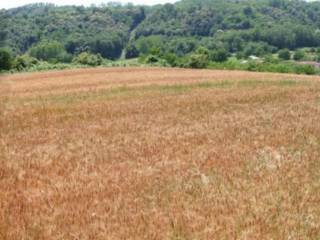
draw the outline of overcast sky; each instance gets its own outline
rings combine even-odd
[[[21,6],[32,3],[43,2],[48,2],[53,3],[59,5],[86,5],[104,3],[110,2],[110,0],[59,0],[0,0],[0,9],[5,8],[11,8]],[[176,0],[115,0],[117,1],[112,0],[112,2],[119,2],[124,3],[131,2],[135,4],[142,4],[151,5],[155,4],[172,3],[178,1]]]

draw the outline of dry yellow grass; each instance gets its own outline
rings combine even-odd
[[[220,239],[320,239],[320,79],[316,77],[230,71],[128,68],[124,69],[105,69],[73,70],[47,73],[19,74],[0,78],[0,239]]]

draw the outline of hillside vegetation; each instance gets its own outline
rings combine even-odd
[[[146,6],[122,5],[115,3],[90,7],[72,6],[59,7],[49,4],[35,4],[8,10],[0,11],[1,24],[0,43],[8,48],[2,51],[10,52],[12,65],[3,67],[0,59],[0,68],[5,69],[13,68],[18,70],[27,68],[31,65],[36,65],[36,61],[46,61],[52,64],[59,63],[75,63],[79,64],[78,55],[85,52],[96,56],[87,61],[80,61],[81,64],[95,66],[103,63],[99,58],[105,61],[136,58],[140,56],[140,62],[165,66],[192,67],[200,68],[207,67],[211,63],[228,61],[232,57],[242,60],[246,60],[252,56],[258,57],[269,63],[277,64],[281,61],[292,59],[296,61],[320,61],[320,2],[307,2],[299,0],[183,0],[173,4],[158,5],[150,7]],[[300,72],[286,69],[291,67],[287,65],[274,68],[274,71],[293,72]],[[277,58],[280,50],[291,51],[288,58]],[[253,66],[237,67],[237,69],[258,70]],[[300,51],[296,59],[294,56],[296,51]],[[223,66],[230,69],[230,63]],[[315,73],[314,69],[308,72]]]

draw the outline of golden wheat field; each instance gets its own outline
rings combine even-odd
[[[100,68],[39,73],[32,73],[1,76],[0,87],[0,239],[160,239],[178,240],[223,239],[320,239],[320,77],[245,72],[154,68]]]

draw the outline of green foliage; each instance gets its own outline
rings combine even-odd
[[[291,54],[289,50],[287,49],[283,49],[279,51],[278,54],[279,58],[283,60],[290,60],[291,56]]]
[[[293,58],[294,60],[298,61],[302,60],[305,56],[305,52],[303,50],[299,50],[295,52]]]
[[[60,54],[59,54],[57,58],[58,62],[63,63],[71,63],[73,59],[73,55],[68,53],[64,51]]]
[[[32,57],[28,55],[21,55],[23,56],[19,56],[15,59],[13,68],[19,71],[25,70],[30,68],[38,64],[40,62],[37,59]]]
[[[103,56],[112,59],[119,57],[129,37],[131,31],[145,19],[146,15],[144,7],[128,5],[121,6],[112,4],[88,7],[68,6],[58,7],[52,4],[31,4],[15,9],[10,9],[5,11],[8,29],[8,42],[14,53],[19,55],[27,52],[30,47],[40,42],[51,41],[55,40],[64,45],[68,53],[74,54],[78,54],[84,51],[98,52]],[[4,22],[1,18],[0,25]]]
[[[73,63],[85,65],[94,66],[98,66],[102,64],[103,63],[103,59],[100,54],[93,54],[86,52],[84,52],[80,54],[73,59]]]
[[[146,54],[151,53],[152,55],[151,51],[153,48],[153,50],[157,49],[161,49],[161,48],[164,44],[164,42],[163,37],[159,36],[151,36],[147,37],[141,37],[137,40],[136,41],[135,45],[138,51],[142,54]]]
[[[42,42],[32,47],[29,51],[30,56],[31,56],[40,60],[46,61],[57,62],[60,60],[58,59],[63,59],[63,57],[66,53],[64,48],[62,44],[56,41],[49,41],[51,42],[44,41],[46,42]]]
[[[103,66],[108,67],[138,67],[143,65],[140,60],[136,58],[134,59],[128,59],[113,61],[108,61],[103,63]]]
[[[28,68],[22,70],[24,71],[29,72],[49,71],[54,70],[60,70],[78,68],[83,68],[86,66],[82,65],[72,64],[60,63],[56,63],[54,64],[46,62],[40,61],[36,65],[32,65]]]
[[[100,54],[102,57],[114,60],[120,57],[124,45],[122,41],[121,37],[114,33],[109,33],[107,34],[101,34],[97,35],[88,43],[88,47],[91,52],[98,54]]]
[[[52,63],[75,63],[93,66],[103,64],[103,59],[117,60],[124,55],[127,59],[139,57],[143,63],[152,64],[201,68],[211,66],[258,71],[265,70],[285,72],[313,72],[303,65],[302,70],[286,63],[282,63],[270,56],[280,49],[279,58],[283,60],[290,59],[290,51],[305,48],[315,48],[312,53],[306,51],[304,58],[298,50],[293,56],[295,60],[317,60],[317,55],[320,51],[320,2],[281,0],[183,0],[176,3],[147,7],[114,4],[86,7],[68,6],[60,7],[50,4],[33,4],[14,9],[0,10],[0,47],[5,45],[12,49],[12,56],[28,54],[40,60]],[[245,59],[252,55],[257,56],[261,59],[265,58],[264,67],[259,63],[250,62],[240,65],[235,58],[230,60],[230,56],[235,56],[239,59]],[[16,58],[14,65],[19,69],[29,69],[28,60]]]
[[[246,58],[245,57],[245,56],[243,52],[237,52],[235,56],[238,60]]]
[[[158,47],[153,47],[149,50],[149,54],[157,56],[160,56],[162,53],[161,49]]]
[[[3,47],[4,47],[6,38],[7,36],[7,30],[6,32],[7,26],[7,17],[4,11],[0,10],[0,48]]]
[[[206,68],[209,63],[209,60],[207,55],[203,54],[191,54],[189,57],[189,59],[186,65],[186,67],[201,69],[202,68]]]
[[[7,49],[2,48],[1,50],[0,48],[0,71],[5,70],[10,70],[10,69],[12,66],[13,61],[10,51]]]
[[[295,73],[299,74],[303,74],[312,75],[316,74],[317,71],[316,70],[314,66],[312,65],[305,64],[303,65],[297,65],[295,69]]]
[[[127,46],[126,51],[126,56],[125,54],[126,59],[138,58],[137,57],[139,56],[139,52],[135,45],[131,44]]]
[[[228,58],[228,53],[225,49],[221,48],[222,49],[215,50],[210,53],[209,57],[211,61],[218,62],[223,62],[227,60]]]
[[[174,67],[178,66],[178,58],[175,54],[171,53],[170,53],[166,52],[168,53],[163,54],[162,58],[171,66]]]
[[[266,43],[262,42],[249,42],[245,47],[243,51],[245,57],[248,57],[252,55],[254,56],[258,56],[260,57],[270,53],[274,52],[276,48],[271,46]]]
[[[167,41],[166,41],[164,46],[165,50],[175,54],[180,57],[181,57],[194,51],[199,45],[207,46],[204,44],[200,44],[197,39],[196,39],[192,37],[179,37],[175,36],[171,38],[167,38]]]
[[[267,63],[277,64],[281,61],[279,59],[275,57],[271,54],[267,55],[264,57],[264,62]]]
[[[270,63],[256,63],[256,68],[254,69],[247,69],[245,70],[249,70],[261,72],[270,72],[287,73],[304,74],[313,75],[317,73],[315,68],[313,66],[309,65],[303,65],[287,63],[276,63],[278,64]]]
[[[8,35],[8,45],[12,48],[14,55],[20,55],[27,52],[32,46],[36,46],[44,42],[56,41],[61,44],[69,54],[76,55],[82,52],[88,51],[101,54],[102,57],[114,60],[120,57],[124,48],[128,54],[128,58],[137,57],[137,52],[148,55],[153,47],[159,48],[163,52],[171,52],[180,57],[195,51],[200,45],[212,51],[222,48],[231,53],[236,53],[240,52],[247,57],[251,55],[262,56],[273,53],[278,49],[288,48],[292,50],[304,47],[316,47],[320,45],[320,2],[313,2],[282,0],[254,0],[250,1],[220,0],[184,0],[173,4],[168,4],[151,7],[144,7],[129,5],[110,4],[101,6],[81,7],[72,6],[58,7],[51,4],[32,4],[16,9],[0,11],[0,45],[5,35]],[[69,61],[71,57],[62,57],[63,61]],[[61,61],[55,57],[52,61]],[[46,58],[40,55],[41,60]]]
[[[205,0],[185,0],[172,5],[167,5],[153,10],[137,29],[137,36],[143,36],[160,35],[170,37],[174,36],[183,37],[187,36],[206,37],[214,37],[217,41],[222,41],[228,51],[240,51],[244,42],[263,42],[271,46],[278,48],[298,48],[304,46],[317,46],[320,42],[320,36],[317,30],[320,23],[320,2],[314,2],[282,0],[280,5],[277,0],[271,0],[276,3],[272,4],[267,0],[263,1],[257,0],[249,1],[217,0],[213,1]]]
[[[159,62],[160,60],[157,56],[153,55],[149,55],[148,57],[147,55],[145,62],[149,64],[153,64]]]
[[[319,74],[320,70],[317,70],[314,66],[310,65],[294,64],[295,63],[285,62],[279,62],[275,60],[276,61],[268,62],[263,62],[251,61],[245,62],[239,61],[233,58],[232,58],[227,61],[222,63],[212,62],[209,64],[209,68],[214,69],[219,69],[240,70],[244,70],[258,72],[270,72],[285,73],[306,74],[310,75]]]
[[[200,46],[202,47],[197,48],[196,52],[195,50],[196,54],[205,55],[208,57],[209,57],[210,53],[208,49],[204,47]]]
[[[151,55],[144,55],[139,58],[139,62],[145,64],[153,66],[167,67],[171,65],[163,58],[159,56],[150,54]]]

